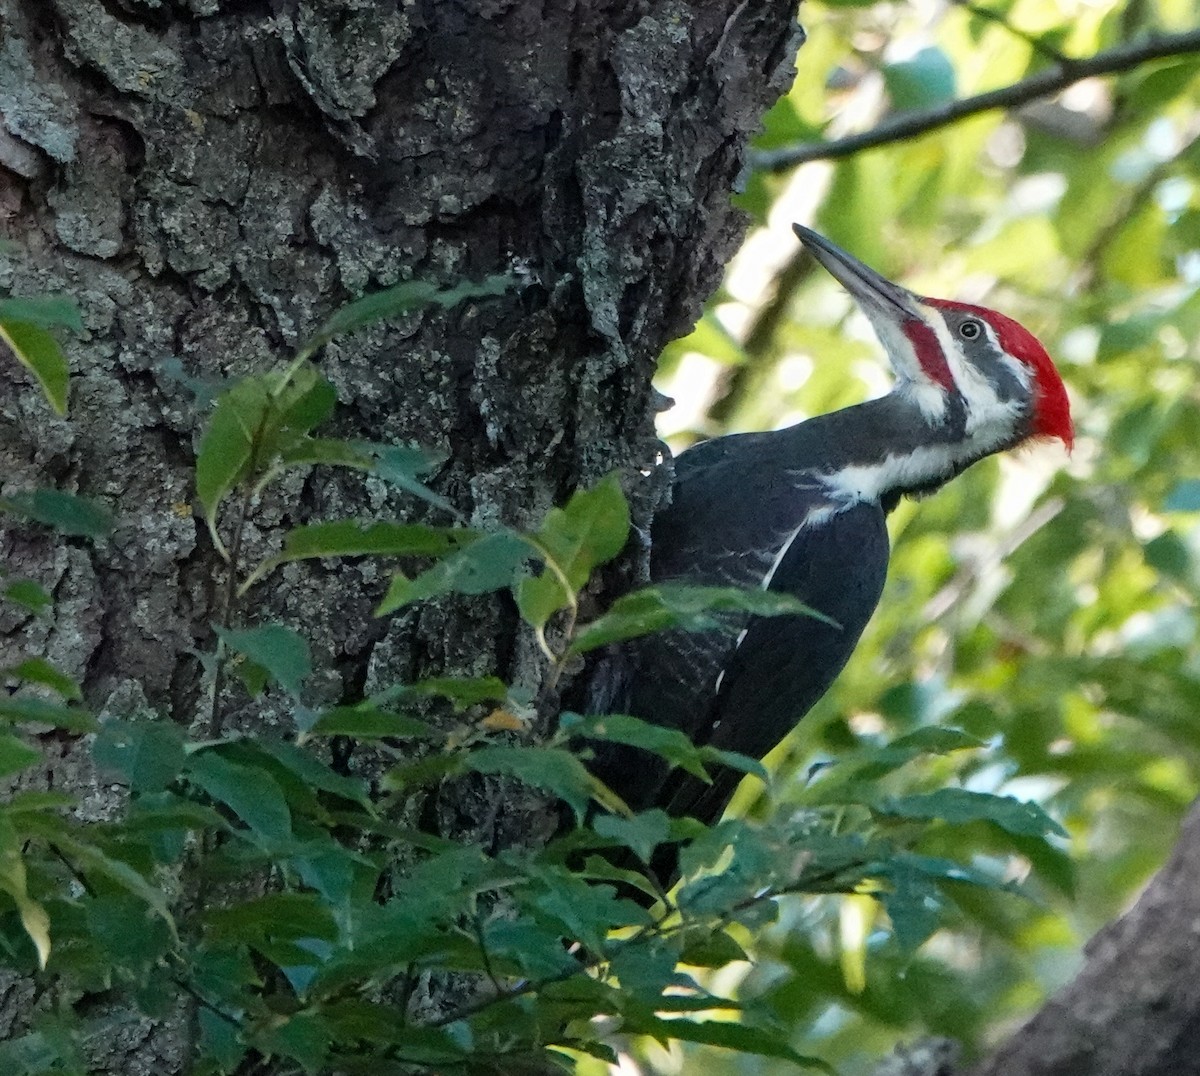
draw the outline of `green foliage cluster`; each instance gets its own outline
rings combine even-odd
[[[736,766],[765,778],[762,766],[623,714],[561,715],[549,736],[536,737],[526,701],[498,678],[445,678],[391,687],[355,704],[313,710],[304,705],[312,655],[295,624],[238,624],[218,623],[210,667],[238,677],[247,692],[286,699],[294,725],[290,739],[223,734],[217,687],[210,714],[191,735],[164,717],[100,718],[84,707],[80,687],[41,656],[0,669],[15,692],[0,696],[0,776],[10,777],[39,764],[38,732],[85,739],[96,768],[122,790],[122,810],[103,821],[82,821],[66,794],[21,790],[0,806],[0,961],[43,987],[49,999],[34,1027],[0,1044],[0,1070],[14,1074],[85,1071],[87,1039],[104,1031],[103,1020],[79,1015],[75,1001],[98,992],[130,1000],[151,1017],[191,1012],[193,1072],[230,1073],[262,1060],[299,1072],[486,1072],[616,1060],[616,1044],[635,1038],[702,1045],[807,1068],[829,1068],[793,1045],[788,1022],[778,1008],[717,988],[714,974],[749,961],[754,939],[796,895],[846,894],[884,909],[895,949],[910,954],[936,930],[950,892],[1018,892],[1002,874],[938,852],[939,832],[984,826],[992,845],[1054,860],[1061,828],[1036,806],[965,788],[893,793],[887,780],[917,760],[979,751],[980,741],[950,729],[922,729],[857,752],[822,776],[794,816],[764,825],[733,819],[709,826],[654,810],[633,813],[585,768],[593,745],[605,741],[640,746],[704,778],[713,765]],[[589,651],[665,628],[712,630],[730,613],[808,614],[794,599],[727,588],[657,586],[634,592],[584,624],[578,600],[593,571],[623,550],[631,524],[616,476],[577,493],[529,532],[337,519],[287,532],[280,553],[257,565],[240,564],[241,530],[250,498],[290,466],[338,465],[398,478],[402,487],[440,507],[439,497],[419,482],[424,454],[313,436],[334,405],[333,390],[303,354],[285,369],[243,379],[219,394],[198,454],[196,488],[215,547],[229,559],[231,597],[265,581],[280,564],[313,557],[401,557],[424,567],[394,574],[379,613],[433,597],[506,591],[545,654],[547,685]],[[410,827],[404,805],[433,783],[475,774],[525,786],[565,805],[570,818],[545,846],[491,852]],[[103,537],[112,522],[97,505],[53,490],[8,500],[0,508],[85,540]],[[366,746],[386,763],[371,782],[329,762],[334,737]],[[668,894],[645,866],[663,843],[681,844],[681,883]],[[3,600],[42,616],[52,598],[30,580],[4,579]],[[462,1007],[434,1013],[420,1003],[428,982],[460,976]],[[451,734],[412,712],[415,700],[439,700],[458,720]],[[412,297],[370,298],[371,317],[385,316]]]

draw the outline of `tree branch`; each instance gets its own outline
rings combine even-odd
[[[981,112],[1017,106],[1058,92],[1083,79],[1125,71],[1151,60],[1200,52],[1200,29],[1169,35],[1156,35],[1078,60],[1066,60],[1011,85],[929,109],[901,114],[866,132],[831,141],[809,142],[755,154],[751,162],[755,168],[777,172],[808,161],[843,158],[864,150],[924,134]]]
[[[1200,945],[1200,804],[1198,800],[1184,821],[1180,839],[1169,861],[1150,883],[1132,910],[1099,932],[1085,948],[1086,961],[1078,976],[984,1062],[970,1070],[969,1076],[1053,1076],[1069,1072],[1075,1076],[1167,1076],[1196,1071],[1195,1061],[1200,1052]]]

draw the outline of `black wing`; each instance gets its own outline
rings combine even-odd
[[[884,510],[876,503],[859,503],[799,531],[775,571],[768,589],[790,594],[837,622],[837,627],[808,616],[753,618],[727,661],[711,711],[710,727],[703,742],[760,759],[783,739],[825,693],[846,664],[877,605],[885,581],[889,549]],[[727,769],[715,775],[712,786],[677,771],[670,780],[668,811],[673,814],[690,814],[708,822],[718,820],[742,775]]]
[[[823,446],[796,446],[775,433],[730,436],[707,442],[683,454],[677,462],[672,505],[654,519],[650,566],[654,581],[759,587],[769,576],[771,589],[789,592],[847,626],[835,629],[803,616],[757,621],[747,615],[732,618],[726,630],[700,633],[671,632],[650,636],[623,649],[619,663],[622,687],[609,701],[608,712],[624,710],[652,722],[682,730],[696,743],[712,742],[759,758],[783,737],[824,692],[847,660],[877,601],[889,553],[883,512],[876,503],[845,507],[805,462]],[[597,760],[596,772],[634,808],[699,801],[700,791],[661,760],[631,749],[605,748]],[[717,816],[733,790],[710,791],[707,815]],[[764,676],[761,693],[771,705],[762,713],[751,682]]]

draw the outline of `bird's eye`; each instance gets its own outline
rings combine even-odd
[[[978,338],[982,331],[982,327],[979,321],[972,319],[967,319],[959,326],[959,335],[965,339],[972,340]]]

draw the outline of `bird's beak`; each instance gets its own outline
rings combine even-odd
[[[793,224],[793,231],[817,261],[836,279],[841,283],[877,326],[880,314],[884,321],[893,324],[905,322],[914,319],[924,321],[917,296],[887,279],[819,234],[799,224]]]

